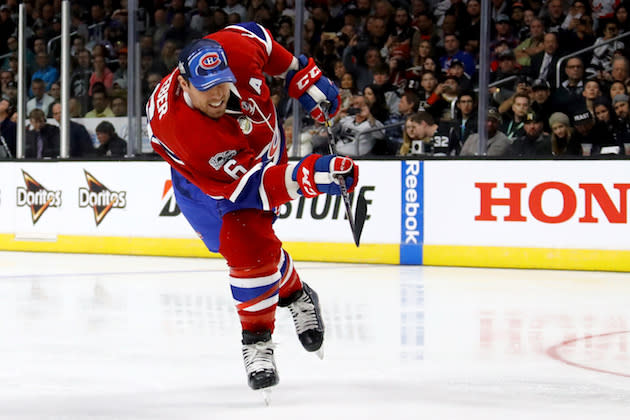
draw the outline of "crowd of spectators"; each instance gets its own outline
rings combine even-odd
[[[314,58],[323,71],[340,89],[342,105],[334,125],[338,137],[337,151],[354,156],[403,156],[407,155],[468,156],[478,155],[477,108],[488,107],[486,153],[491,156],[630,155],[630,115],[628,91],[630,84],[630,42],[627,38],[606,42],[630,30],[629,5],[619,0],[491,0],[490,81],[497,84],[489,90],[489,104],[477,103],[481,0],[306,0],[301,50]],[[234,23],[253,20],[268,28],[279,43],[294,51],[295,11],[294,0],[196,0],[141,1],[140,79],[143,100],[176,65],[178,53],[190,41]],[[126,0],[83,1],[71,1],[71,36],[70,117],[109,118],[127,115],[127,17]],[[27,117],[32,123],[27,152],[37,157],[58,155],[58,139],[41,119],[54,118],[60,101],[59,63],[60,1],[27,0],[26,83],[28,92]],[[0,0],[0,120],[2,131],[0,157],[15,155],[15,135],[11,133],[17,93],[17,0]],[[113,138],[112,147],[87,147],[76,125],[71,136],[72,156],[93,156],[103,152],[115,156],[127,149],[109,122],[96,138]],[[326,132],[305,115],[302,132],[294,136],[302,154],[326,150]],[[293,102],[287,96],[281,79],[269,80],[279,115],[287,131],[291,130]],[[561,57],[591,46],[597,47],[562,62],[560,80],[556,80],[556,67]],[[36,140],[48,136],[54,139],[50,143]]]

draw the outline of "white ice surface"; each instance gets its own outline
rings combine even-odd
[[[417,419],[630,419],[630,274],[549,271],[506,270],[295,263],[302,278],[319,293],[327,327],[324,361],[302,350],[286,309],[277,309],[276,359],[280,372],[280,384],[273,389],[271,407],[265,407],[261,395],[247,388],[240,350],[240,328],[230,294],[223,260],[28,253],[0,253],[0,420],[250,419],[254,420]]]

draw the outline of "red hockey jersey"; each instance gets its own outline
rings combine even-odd
[[[179,72],[177,68],[161,81],[152,94],[147,104],[148,131],[154,150],[190,181],[207,194],[216,199],[226,199],[235,204],[229,208],[254,208],[269,210],[297,197],[297,184],[287,189],[287,160],[284,136],[280,130],[270,92],[263,73],[273,76],[284,74],[294,62],[294,56],[273,40],[269,32],[258,24],[251,22],[230,26],[206,37],[218,41],[225,51],[229,66],[237,80],[231,94],[230,103],[237,102],[237,107],[229,107],[224,117],[215,120],[192,108],[189,104],[177,80]]]

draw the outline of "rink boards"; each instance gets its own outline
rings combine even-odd
[[[355,193],[363,195],[368,202],[368,218],[365,224],[360,249],[354,246],[342,203],[338,198],[323,196],[311,200],[299,199],[279,208],[275,230],[285,247],[299,260],[464,266],[542,268],[630,271],[630,233],[628,227],[627,196],[630,188],[625,161],[360,161],[361,182]],[[168,165],[162,162],[3,162],[0,166],[0,250],[14,250],[212,257],[181,214],[173,196]]]

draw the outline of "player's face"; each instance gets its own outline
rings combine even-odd
[[[225,114],[230,91],[230,83],[222,83],[206,91],[200,91],[184,80],[179,82],[186,93],[187,92],[190,97],[193,107],[211,118],[216,119],[220,118]]]

